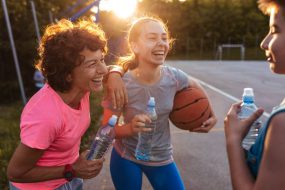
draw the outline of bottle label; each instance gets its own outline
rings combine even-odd
[[[244,106],[246,107],[242,107],[241,110],[238,115],[240,119],[244,119],[249,117],[250,116],[254,113],[256,109],[254,107]]]
[[[89,160],[98,159],[102,158],[107,151],[110,146],[112,143],[113,139],[108,136],[104,136],[100,137],[96,137],[93,143],[87,159]]]
[[[260,127],[261,127],[262,123],[260,120],[256,120],[251,126],[245,138],[243,139],[242,146],[245,150],[249,150],[254,143],[255,145],[255,142],[258,136]],[[251,104],[247,103],[243,103],[241,107],[241,110],[238,115],[240,119],[245,119],[251,116],[257,109],[256,105],[252,103]]]
[[[155,109],[156,108],[152,106],[148,106],[147,110],[147,114],[151,120],[151,122],[146,124],[145,128],[151,128],[152,130],[148,132],[140,132],[138,138],[138,143],[136,148],[135,155],[136,159],[140,160],[147,161],[151,160],[151,153],[153,136],[156,128],[156,124],[157,116]]]
[[[259,129],[261,128],[262,124],[263,123],[259,120],[258,120],[254,122],[251,126],[246,136],[243,140],[242,142],[242,146],[245,150],[249,150],[250,149],[252,145],[254,145],[257,138],[259,134]]]

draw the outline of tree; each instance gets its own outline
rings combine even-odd
[[[183,2],[176,0],[144,0],[138,3],[138,16],[147,15],[156,15],[166,22],[172,35],[176,40],[172,55],[178,56],[182,56],[199,52],[202,44],[205,51],[212,51],[218,43],[228,43],[229,39],[233,43],[240,43],[246,40],[246,47],[252,47],[256,46],[258,39],[264,36],[267,26],[267,18],[261,14],[257,8],[256,0],[187,0]],[[7,3],[17,50],[19,57],[20,66],[24,81],[25,91],[30,96],[33,92],[33,87],[32,74],[34,69],[33,66],[37,58],[36,50],[37,46],[37,41],[30,4],[30,0],[9,0]],[[6,90],[0,94],[0,104],[20,98],[15,68],[13,62],[8,35],[2,9],[0,9],[0,26],[1,30],[0,37],[0,88]],[[110,13],[104,12],[100,12],[100,23],[106,32],[111,44],[114,45],[110,49],[116,56],[123,52],[118,53],[115,47],[122,41],[128,28],[127,21],[120,20]],[[51,11],[55,17],[59,19],[67,8],[75,4],[79,0],[34,0],[36,6],[39,23],[42,32],[46,25],[50,23],[48,11]],[[67,18],[91,2],[87,0],[81,0],[83,3],[72,11],[63,16]],[[84,15],[88,16],[92,13],[88,12]]]

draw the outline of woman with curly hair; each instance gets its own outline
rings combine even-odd
[[[79,152],[81,138],[90,124],[90,105],[89,96],[91,91],[95,92],[102,91],[102,82],[103,78],[107,73],[107,68],[104,62],[104,56],[107,52],[105,33],[93,22],[84,20],[74,23],[63,19],[57,23],[47,27],[43,36],[38,50],[40,58],[37,67],[43,74],[46,80],[44,87],[35,94],[29,101],[22,112],[20,124],[20,135],[21,141],[12,157],[8,166],[7,174],[10,181],[10,189],[34,190],[69,189],[82,189],[82,179],[92,178],[98,175],[102,167],[104,159],[94,160],[86,160],[87,150],[80,155]],[[124,98],[124,90],[117,90],[114,96]],[[116,88],[120,87],[120,80],[117,80]],[[120,102],[125,101],[121,98]]]

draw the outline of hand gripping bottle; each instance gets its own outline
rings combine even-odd
[[[116,115],[112,115],[112,116],[109,120],[107,125],[105,126],[100,127],[91,145],[90,151],[88,155],[87,156],[87,160],[99,159],[103,157],[106,152],[107,152],[113,141],[115,137],[114,126],[115,126],[117,121],[117,117]]]
[[[153,129],[149,132],[140,132],[138,135],[138,142],[135,153],[135,156],[137,160],[149,161],[151,158],[152,141],[156,126],[157,114],[155,108],[155,101],[154,97],[150,97],[150,98],[147,105],[147,112],[146,114],[150,117],[151,121],[151,123],[146,124],[146,126],[145,127]]]
[[[244,88],[244,90],[242,98],[241,110],[238,115],[240,119],[245,119],[252,115],[258,108],[257,107],[254,102],[254,96],[253,89],[251,88]],[[260,120],[256,120],[252,125],[249,130],[246,136],[243,140],[242,142],[242,146],[245,150],[249,150],[251,146],[255,143],[256,138],[258,137],[259,129],[261,127],[262,123]]]

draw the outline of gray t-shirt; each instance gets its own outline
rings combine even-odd
[[[145,113],[147,107],[147,103],[150,97],[154,97],[156,102],[156,110],[158,117],[155,131],[152,142],[152,153],[151,160],[147,162],[135,160],[135,151],[138,140],[138,135],[120,139],[116,139],[114,146],[118,153],[123,157],[130,160],[146,165],[154,165],[158,166],[167,164],[173,161],[172,154],[173,153],[172,149],[170,132],[169,121],[169,115],[172,109],[174,97],[177,91],[178,91],[189,86],[189,80],[187,74],[180,70],[172,67],[166,66],[162,66],[162,71],[161,69],[162,76],[159,81],[155,84],[151,85],[144,85],[139,82],[128,72],[123,76],[123,80],[126,86],[127,91],[128,95],[128,103],[124,109],[123,114],[125,123],[129,123],[135,115]]]

